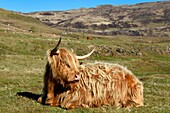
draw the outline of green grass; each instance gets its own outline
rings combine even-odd
[[[143,107],[130,109],[118,108],[110,106],[103,106],[96,108],[79,108],[70,110],[66,110],[58,107],[54,107],[46,106],[40,104],[36,101],[34,99],[30,99],[26,97],[17,96],[17,93],[23,93],[21,92],[29,93],[37,97],[41,92],[43,85],[43,76],[45,68],[46,60],[46,49],[53,48],[57,41],[57,38],[52,38],[47,36],[51,36],[54,32],[58,32],[58,30],[55,30],[48,27],[42,27],[46,25],[37,26],[37,22],[35,22],[30,19],[29,25],[24,24],[26,28],[30,25],[34,25],[36,30],[40,28],[39,32],[31,33],[17,32],[13,33],[12,30],[6,33],[4,31],[0,26],[0,113],[59,113],[63,112],[70,113],[88,113],[86,112],[95,113],[125,113],[129,112],[136,113],[166,113],[170,112],[170,53],[158,53],[161,51],[165,50],[169,44],[170,39],[166,38],[157,38],[135,37],[119,36],[113,37],[97,36],[93,36],[93,40],[87,40],[81,37],[83,34],[78,34],[74,35],[64,36],[62,40],[61,47],[65,47],[69,49],[73,48],[77,54],[81,55],[87,53],[93,48],[88,47],[91,46],[97,47],[97,51],[101,51],[101,54],[96,52],[89,58],[82,62],[93,62],[97,61],[114,63],[118,63],[125,66],[129,69],[143,82],[144,88],[144,94],[145,104]],[[112,56],[107,56],[98,48],[105,46],[112,48],[113,54]],[[124,54],[118,54],[115,49],[119,47],[124,48],[127,52]],[[13,14],[14,17],[10,17],[9,22],[16,18],[16,21],[26,21],[22,19],[27,17],[16,17]],[[129,52],[133,50],[138,50],[139,48],[142,53],[141,57]],[[155,46],[159,51],[152,48],[154,48]],[[44,36],[40,36],[39,34],[44,34]],[[80,37],[78,39],[72,36]],[[20,23],[23,24],[24,22]]]

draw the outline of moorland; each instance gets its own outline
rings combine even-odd
[[[27,15],[2,9],[0,9],[0,113],[48,113],[46,112],[54,113],[58,112],[77,113],[91,112],[96,113],[114,113],[125,113],[129,112],[142,113],[166,113],[170,112],[170,37],[166,35],[161,37],[151,36],[135,36],[119,35],[113,36],[94,34],[90,34],[82,32],[68,32],[53,28],[45,24],[38,20]],[[36,100],[41,93],[41,90],[43,86],[43,76],[45,71],[46,59],[46,51],[49,49],[54,47],[61,35],[62,37],[61,47],[71,50],[72,48],[77,55],[82,55],[87,53],[95,47],[97,49],[90,58],[82,61],[83,63],[94,62],[102,62],[117,63],[127,67],[129,69],[143,82],[144,88],[144,97],[145,101],[143,107],[127,109],[123,108],[118,108],[110,106],[103,106],[96,108],[81,108],[69,110],[66,110],[59,107],[52,107],[39,104]]]

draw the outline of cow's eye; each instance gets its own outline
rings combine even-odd
[[[67,62],[66,64],[68,68],[69,67],[70,69],[70,66]]]

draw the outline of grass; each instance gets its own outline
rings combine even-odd
[[[112,48],[113,54],[112,56],[107,56],[103,54],[101,49],[101,54],[96,52],[95,52],[92,57],[82,62],[89,62],[100,61],[105,62],[118,63],[127,67],[143,82],[144,86],[144,92],[145,106],[138,108],[127,109],[108,106],[103,106],[96,108],[79,108],[70,110],[66,110],[58,107],[45,106],[38,103],[35,100],[41,92],[43,84],[43,77],[46,61],[46,50],[53,47],[57,43],[57,38],[48,37],[55,32],[59,33],[58,30],[50,31],[51,29],[47,27],[42,27],[46,25],[36,27],[38,23],[31,21],[28,24],[35,26],[35,29],[41,29],[37,32],[31,33],[17,32],[13,33],[13,29],[6,33],[4,32],[4,28],[0,28],[0,101],[0,113],[57,113],[65,112],[68,113],[84,113],[88,112],[97,113],[125,113],[129,112],[136,113],[166,113],[170,112],[170,53],[161,53],[160,51],[164,52],[169,44],[170,39],[166,38],[159,38],[137,37],[118,36],[114,37],[97,36],[93,36],[93,40],[87,40],[81,37],[83,34],[76,34],[76,36],[80,38],[78,39],[71,36],[63,36],[61,47],[72,48],[74,49],[76,53],[80,55],[88,52],[91,50],[90,46],[94,46],[98,48],[105,46]],[[140,56],[130,53],[130,51],[139,49],[143,54]],[[116,50],[117,47],[123,48],[128,52],[124,53],[117,53]],[[34,96],[30,98],[20,96],[16,95],[18,94],[25,93]],[[11,21],[14,19],[17,21],[26,21],[20,17],[16,17],[8,20]],[[45,34],[42,36],[38,35],[40,34]]]

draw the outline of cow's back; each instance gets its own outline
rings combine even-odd
[[[80,107],[97,107],[103,105],[107,105],[123,107],[130,107],[140,105],[138,106],[143,105],[143,87],[141,82],[133,75],[131,71],[130,71],[126,68],[117,64],[101,63],[97,63],[95,64],[89,64],[81,65],[79,72],[81,76],[81,78],[78,82],[71,84],[70,83],[71,89],[66,93],[61,95],[60,99],[61,98],[64,98],[62,102],[60,102],[64,108]],[[135,97],[133,100],[133,95],[135,95]]]

